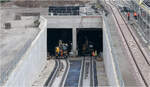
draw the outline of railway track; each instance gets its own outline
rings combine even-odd
[[[80,75],[80,82],[79,80],[80,84],[79,87],[85,87],[83,86],[88,87],[94,87],[95,85],[94,79],[94,75],[93,62],[93,58],[89,57],[88,58],[84,58],[82,63],[82,67],[81,71],[82,73]]]
[[[67,75],[67,72],[69,68],[69,63],[67,59],[65,60],[61,60],[57,59],[56,61],[55,59],[55,67],[52,72],[52,73],[46,82],[44,86],[49,87],[62,87],[64,84],[65,79]]]
[[[149,82],[150,76],[150,64],[147,59],[147,58],[143,52],[135,37],[132,32],[130,28],[121,14],[119,10],[113,3],[111,0],[107,1],[104,2],[111,8],[109,9],[111,9],[114,16],[115,20],[117,24],[118,29],[125,42],[125,43],[127,46],[128,51],[130,52],[130,56],[133,60],[135,64],[139,74],[140,74],[140,76],[143,82],[146,87],[150,86],[150,80]]]
[[[55,66],[53,70],[51,75],[49,77],[44,86],[47,87],[68,87],[72,86],[79,87],[95,87],[97,82],[97,79],[95,80],[96,77],[94,67],[94,62],[93,58],[89,57],[86,57],[86,58],[74,60],[68,60],[70,59],[62,60],[58,60],[60,59],[55,60]]]
[[[138,40],[134,34],[131,35],[134,37],[134,38],[137,44],[145,58],[146,61],[149,66],[150,66],[150,59],[149,55],[146,54],[146,52],[143,52],[146,50],[142,49],[142,45],[138,42]],[[128,19],[126,19],[126,14],[124,12],[124,14],[119,11],[120,14],[123,14],[121,15],[124,20],[124,21]],[[124,3],[126,2],[122,0],[123,4],[128,5],[129,5],[129,3],[127,4],[128,3]],[[130,30],[131,34],[132,32],[132,31],[130,27],[129,26]],[[121,10],[119,8],[116,9]],[[126,22],[125,22],[126,24],[128,23]],[[130,4],[131,4],[131,3],[130,2]],[[116,6],[117,8],[117,5]],[[135,20],[136,20],[136,19],[135,18]],[[134,29],[135,29],[135,28],[134,27]],[[146,39],[145,38],[145,40],[146,40]]]

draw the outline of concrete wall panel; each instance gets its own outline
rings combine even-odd
[[[103,24],[102,19],[102,17],[100,16],[46,16],[47,20],[48,20],[48,24],[47,27],[50,28],[74,28],[72,27],[79,28],[102,28],[103,25],[101,24]]]
[[[37,36],[31,44],[27,51],[26,52],[22,57],[20,61],[17,65],[13,72],[10,74],[9,78],[6,83],[5,85],[6,87],[10,86],[13,87],[11,86],[20,87],[27,87],[31,86],[32,83],[36,77],[42,69],[46,63],[44,62],[46,62],[47,54],[47,22],[42,16],[40,19],[41,23],[39,27],[41,30]]]
[[[109,37],[107,36],[109,36],[107,32],[108,28],[106,28],[105,22],[103,22],[104,26],[103,24],[103,53],[105,68],[106,72],[109,82],[110,85],[116,87],[120,86],[119,85],[117,76],[114,62],[112,54],[112,51],[111,46],[109,41]]]

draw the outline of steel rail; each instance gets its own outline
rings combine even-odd
[[[132,36],[138,47],[140,51],[144,57],[147,64],[150,66],[150,62],[148,60],[146,56],[142,50],[142,49],[135,37],[129,27],[122,15],[117,7],[118,6],[116,6],[111,2],[109,3],[116,7],[117,11],[118,9],[118,12],[123,20],[128,29]]]
[[[57,59],[56,62],[57,60],[58,65],[52,77],[47,86],[48,87],[52,87],[52,85],[56,77],[58,72],[59,72],[60,64],[60,60]]]
[[[54,74],[55,76],[59,66],[59,64],[58,60],[55,60],[55,66],[51,74],[48,78],[44,85],[44,87],[46,87],[50,84],[48,83],[51,82],[53,80],[54,76]]]
[[[95,87],[94,77],[94,73],[93,62],[93,57],[90,58],[90,64],[91,62],[90,66],[91,66],[90,71],[91,73],[89,74],[91,74],[90,76],[91,80],[90,78],[91,82],[91,86],[94,87]]]
[[[145,59],[146,63],[150,66],[150,60],[149,62],[146,56],[142,50],[142,49],[135,37],[129,27],[121,13],[117,7],[118,6],[115,6],[117,9],[123,20],[126,25],[127,25],[128,29],[129,30],[131,34],[134,39],[134,40],[136,43],[138,47]],[[144,18],[144,22],[146,22],[145,20]],[[146,24],[147,24],[148,23],[146,23]]]
[[[52,74],[49,76],[48,80],[46,81],[45,85],[44,85],[45,87],[52,87],[53,84],[56,78],[57,74],[60,72],[61,67],[63,67],[63,63],[61,62],[61,60],[58,59],[56,60],[55,60],[56,64],[55,64],[55,68],[53,69]],[[68,71],[68,68],[69,68],[69,61],[67,59],[65,59],[66,66],[64,71],[60,83],[59,83],[59,87],[62,87],[64,82],[66,81],[64,80],[67,75],[67,73],[66,72]],[[61,63],[62,63],[62,64]]]
[[[89,83],[89,87],[95,87],[95,85],[94,85],[94,70],[93,70],[93,59],[91,57],[87,59],[86,58],[83,59],[83,61],[82,61],[82,70],[81,69],[80,82],[78,87],[84,87],[84,85],[83,84],[85,84],[84,80],[87,80],[87,78],[86,79],[82,77],[86,77],[87,75],[86,74],[88,74],[89,77],[88,79],[90,83]],[[85,72],[88,70],[88,73]],[[88,65],[87,65],[88,62]],[[88,67],[88,68],[87,67]],[[89,79],[90,78],[90,79]]]
[[[67,73],[69,66],[69,62],[66,58],[65,60],[66,64],[66,67],[63,75],[61,81],[59,85],[59,87],[62,87],[63,86],[63,82],[66,82],[64,80],[67,75]]]
[[[83,79],[84,69],[85,59],[85,55],[84,58],[82,60],[82,64],[80,72],[80,77],[78,87],[82,87],[83,85]]]

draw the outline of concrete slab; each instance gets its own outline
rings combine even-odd
[[[11,64],[14,66],[16,66],[13,70],[12,68],[12,72],[11,72],[7,81],[4,86],[8,87],[11,86],[20,87],[24,86],[31,87],[32,84],[36,77],[40,72],[45,65],[46,60],[47,56],[47,49],[46,51],[47,45],[46,43],[47,39],[46,40],[47,32],[47,21],[42,17],[40,17],[40,23],[39,27],[40,31],[37,35],[35,39],[34,39],[30,41],[32,42],[24,46],[24,48],[28,48],[22,51],[22,50],[19,51],[21,55],[17,56],[18,57],[20,58],[19,63],[17,60],[16,64],[17,63],[16,65],[14,64],[15,65]],[[25,47],[27,46],[29,45],[29,47]]]

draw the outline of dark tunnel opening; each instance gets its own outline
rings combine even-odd
[[[87,55],[91,54],[91,51],[97,51],[98,55],[101,52],[103,52],[103,33],[102,29],[98,28],[79,28],[81,29],[77,29],[77,45],[78,55],[80,56]],[[49,55],[54,56],[55,54],[55,47],[58,46],[59,42],[60,39],[61,41],[62,39],[63,43],[67,43],[69,45],[68,52],[70,52],[72,48],[71,46],[72,40],[72,30],[71,28],[67,29],[63,28],[56,29],[58,28],[49,28],[51,29],[47,29],[47,48],[48,54],[51,54]],[[86,51],[87,52],[83,52],[83,47],[85,47]],[[93,44],[93,48],[91,50],[90,46],[92,46]]]
[[[72,41],[72,30],[70,27],[69,29],[63,28],[62,29],[50,28],[51,29],[47,29],[47,48],[48,54],[50,54],[52,56],[56,55],[55,54],[55,47],[58,46],[59,42],[59,40],[62,40],[64,44],[65,43],[71,43]]]
[[[91,55],[91,51],[97,51],[98,55],[99,55],[100,52],[103,52],[103,34],[102,29],[98,28],[81,28],[79,29],[78,30],[77,37],[78,51],[78,55],[82,56],[85,55]],[[87,49],[86,50],[86,51],[83,50]]]

